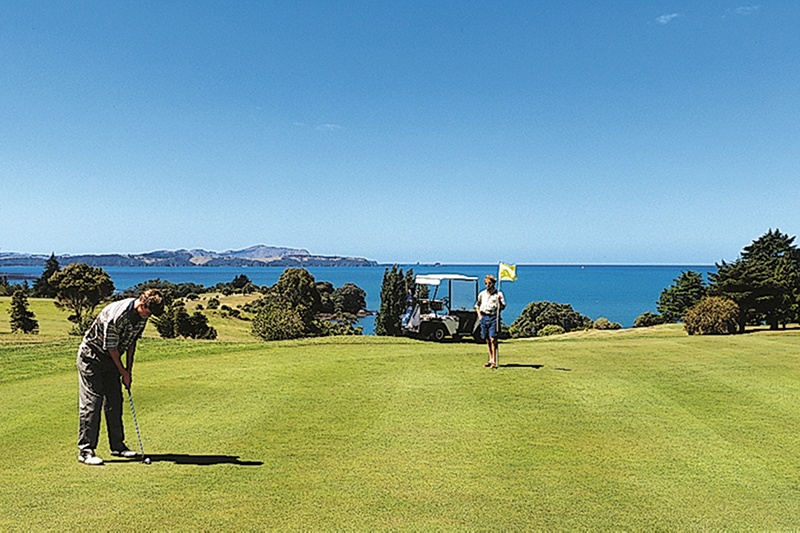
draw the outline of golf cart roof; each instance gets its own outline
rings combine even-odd
[[[453,280],[456,281],[477,281],[478,277],[473,277],[456,274],[425,274],[416,276],[415,283],[421,285],[433,285],[438,286],[443,281]]]

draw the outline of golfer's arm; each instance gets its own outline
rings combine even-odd
[[[133,365],[134,361],[134,356],[136,348],[137,342],[138,341],[134,340],[128,349],[126,353],[126,368],[129,373],[132,372]]]
[[[112,359],[118,370],[121,376],[125,372],[125,368],[123,367],[121,359],[120,354],[117,348],[110,348],[107,350],[109,355]]]

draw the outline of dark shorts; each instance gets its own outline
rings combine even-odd
[[[492,338],[497,338],[497,315],[481,315],[480,326],[481,335],[483,339]]]

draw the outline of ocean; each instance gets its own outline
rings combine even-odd
[[[570,305],[578,312],[594,320],[603,317],[631,328],[636,317],[647,311],[656,312],[656,303],[662,290],[670,286],[681,273],[690,270],[700,273],[705,277],[717,267],[710,265],[517,265],[517,282],[502,282],[500,288],[506,297],[507,307],[503,314],[503,322],[509,324],[519,315],[527,304],[534,301],[550,301]],[[285,267],[104,267],[111,277],[117,290],[121,291],[145,281],[159,279],[177,283],[195,283],[208,286],[230,281],[242,273],[257,285],[273,285],[284,271]],[[366,302],[369,310],[378,311],[380,304],[380,288],[387,265],[369,267],[307,267],[308,271],[319,281],[328,281],[338,288],[346,283],[354,283],[367,293]],[[433,274],[454,273],[480,278],[479,289],[483,288],[482,278],[489,273],[497,275],[498,265],[399,265],[405,273],[410,267],[417,274]],[[1,267],[0,276],[7,275],[13,283],[21,277],[35,278],[41,275],[43,267]],[[474,304],[473,289],[458,284],[454,289],[453,302],[455,306],[469,308]],[[374,332],[374,316],[367,316],[360,321],[366,335]]]

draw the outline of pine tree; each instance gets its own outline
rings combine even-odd
[[[404,311],[408,288],[413,288],[414,280],[413,270],[409,269],[405,276],[397,264],[385,270],[381,290],[381,304],[375,320],[375,334],[386,336],[399,336],[401,332],[401,318]]]
[[[692,307],[701,301],[705,295],[706,291],[706,287],[701,274],[690,270],[682,272],[680,276],[674,280],[675,283],[662,291],[657,306],[657,310],[662,316],[664,321],[670,323],[681,321],[684,314]]]
[[[45,264],[45,268],[41,276],[33,283],[33,290],[34,296],[42,298],[55,298],[57,291],[50,282],[50,277],[60,270],[60,265],[53,252]]]
[[[10,315],[10,324],[12,333],[19,331],[23,333],[37,334],[39,330],[39,326],[37,321],[33,312],[29,310],[27,297],[24,291],[18,290],[13,294],[9,311]]]
[[[777,230],[772,230],[757,239],[743,250],[739,258],[732,263],[723,262],[717,265],[717,272],[710,275],[711,284],[710,291],[712,295],[725,296],[735,301],[739,307],[739,331],[743,332],[746,324],[759,324],[766,323],[772,330],[798,319],[798,306],[800,302],[800,251],[794,244],[795,238],[781,233]]]

